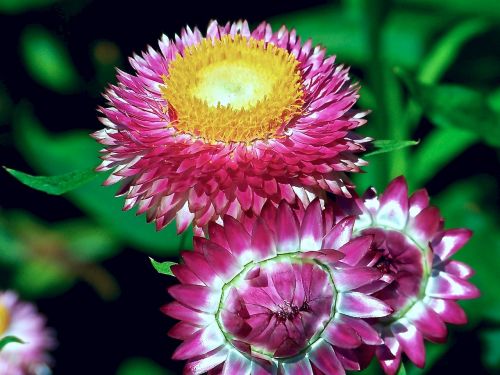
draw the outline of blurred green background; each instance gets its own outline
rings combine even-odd
[[[54,175],[97,166],[99,146],[87,134],[100,128],[95,107],[104,103],[100,95],[108,83],[114,83],[115,66],[130,71],[126,57],[156,43],[162,33],[172,36],[187,24],[204,29],[211,18],[222,22],[243,18],[255,25],[264,19],[296,28],[303,39],[310,37],[337,57],[337,61],[351,66],[352,75],[362,86],[358,107],[372,110],[368,124],[358,132],[378,139],[415,140],[419,145],[369,157],[365,174],[354,176],[360,192],[371,184],[382,190],[390,179],[404,173],[412,190],[427,186],[434,204],[441,208],[448,228],[465,226],[474,230],[473,240],[456,256],[477,270],[472,280],[483,291],[480,299],[463,303],[471,321],[465,326],[451,328],[447,345],[427,345],[428,364],[423,371],[407,365],[408,374],[472,373],[477,374],[500,373],[500,201],[500,2],[496,0],[403,0],[385,1],[365,0],[319,1],[186,2],[174,4],[149,0],[128,4],[115,0],[0,0],[1,55],[0,66],[0,164],[33,174]],[[80,374],[157,375],[181,372],[182,364],[169,359],[177,343],[165,335],[172,322],[158,311],[168,299],[165,288],[174,281],[155,273],[147,257],[175,261],[179,250],[191,248],[191,232],[176,237],[174,225],[158,232],[133,212],[121,212],[122,201],[113,197],[116,187],[100,187],[104,175],[59,198],[32,190],[0,171],[0,289],[15,289],[25,298],[35,302],[57,332],[60,345],[54,352],[54,374]],[[378,374],[377,366],[371,366],[366,373]]]

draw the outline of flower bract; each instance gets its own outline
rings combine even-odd
[[[267,200],[276,205],[283,199],[292,205],[299,199],[304,206],[317,196],[324,196],[324,191],[349,196],[351,183],[344,172],[356,172],[366,163],[356,155],[364,150],[364,145],[369,139],[353,133],[354,129],[364,124],[364,113],[352,108],[358,97],[358,86],[350,81],[347,68],[335,64],[334,57],[326,57],[324,48],[312,46],[311,40],[303,42],[294,30],[290,31],[283,27],[274,33],[269,24],[263,23],[252,31],[245,21],[220,25],[213,20],[204,36],[198,29],[187,28],[172,40],[164,36],[159,43],[159,51],[150,47],[140,56],[135,54],[130,62],[135,71],[132,75],[119,70],[118,84],[110,86],[106,92],[107,106],[100,109],[105,128],[92,135],[104,146],[100,170],[113,170],[105,184],[122,183],[118,195],[125,195],[125,210],[135,206],[161,229],[175,218],[180,233],[192,222],[200,227],[227,214],[239,219],[247,211],[258,214]]]
[[[369,189],[363,197],[348,200],[340,199],[336,213],[343,212],[347,215],[358,215],[354,228],[354,236],[372,235],[374,239],[372,250],[362,263],[377,268],[390,279],[389,285],[374,294],[394,310],[392,315],[378,320],[373,326],[380,332],[385,344],[376,348],[376,355],[387,375],[396,374],[400,365],[402,353],[406,353],[410,360],[420,367],[425,366],[425,355],[424,338],[434,342],[443,342],[448,334],[445,323],[462,324],[466,323],[466,316],[456,300],[478,298],[479,290],[467,281],[474,273],[468,265],[450,258],[466,244],[472,233],[466,229],[444,229],[444,221],[437,208],[429,205],[429,198],[426,190],[419,190],[409,197],[407,183],[403,177],[399,177],[390,184],[379,198],[374,189]]]
[[[0,292],[0,338],[9,336],[13,336],[23,341],[23,343],[14,343],[6,345],[0,352],[0,374],[5,375],[35,375],[42,374],[49,361],[47,351],[55,346],[55,340],[51,331],[46,328],[45,323],[45,319],[39,315],[34,306],[28,303],[20,301],[15,293],[10,291]]]
[[[175,359],[187,360],[185,374],[213,373],[218,374],[326,374],[331,375],[344,374],[346,370],[358,370],[369,362],[373,353],[368,350],[358,351],[360,345],[375,345],[383,343],[376,331],[363,319],[382,317],[392,312],[389,307],[361,289],[368,289],[384,275],[378,269],[357,265],[370,250],[372,238],[368,236],[350,240],[355,218],[349,217],[337,223],[333,222],[334,215],[331,210],[322,208],[318,198],[305,209],[293,209],[283,200],[278,207],[267,203],[260,216],[238,222],[229,215],[223,216],[222,225],[213,222],[208,225],[209,238],[195,237],[194,250],[181,253],[184,262],[171,268],[181,283],[168,289],[175,300],[162,309],[168,315],[181,321],[172,328],[170,335],[183,341],[174,354]]]

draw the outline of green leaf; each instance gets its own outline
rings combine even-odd
[[[419,144],[419,141],[408,140],[404,141],[390,140],[375,140],[373,143],[375,150],[367,152],[363,157],[368,157],[397,150],[399,150],[408,147],[414,146]]]
[[[132,211],[123,212],[123,198],[115,198],[115,192],[119,186],[103,187],[102,183],[107,177],[107,173],[99,173],[97,178],[85,185],[75,190],[68,192],[65,196],[108,231],[124,241],[142,251],[158,255],[176,255],[180,249],[189,249],[191,245],[192,231],[188,230],[181,235],[177,235],[175,223],[171,224],[157,233],[153,224],[147,223],[144,215],[138,216]],[[88,135],[90,131],[74,131],[56,135],[47,132],[32,114],[27,105],[20,105],[15,112],[13,128],[17,147],[34,169],[43,174],[61,174],[72,170],[89,168],[93,167],[98,159],[101,146]]]
[[[395,0],[395,3],[407,5],[411,4],[416,6],[419,8],[425,7],[442,11],[438,13],[440,14],[444,12],[454,12],[460,14],[465,14],[478,15],[490,17],[500,18],[500,8],[497,0],[477,0],[473,1],[467,0],[442,0],[438,1],[434,0]]]
[[[119,375],[167,375],[171,373],[164,369],[154,362],[146,358],[139,358],[131,358],[122,363],[119,368],[116,374]]]
[[[54,176],[35,176],[19,171],[5,167],[4,168],[6,171],[17,179],[22,183],[34,189],[53,195],[60,195],[73,190],[85,184],[94,179],[97,175],[93,168],[89,169],[75,171],[60,175]]]
[[[151,263],[158,273],[170,276],[174,276],[174,275],[171,270],[171,267],[178,263],[168,261],[164,262],[159,262],[150,257],[149,260],[150,258]]]
[[[0,351],[7,345],[13,343],[24,344],[24,342],[20,339],[14,336],[6,336],[0,339]]]
[[[22,57],[27,70],[33,78],[41,84],[51,89],[61,93],[67,93],[76,91],[79,87],[81,83],[79,76],[64,45],[56,37],[43,27],[39,26],[29,26],[23,32],[21,38],[21,45]]]
[[[16,14],[30,10],[48,6],[57,2],[59,0],[0,0],[0,13],[12,14]]]
[[[431,131],[422,141],[411,157],[410,163],[412,167],[407,174],[410,187],[415,188],[423,186],[430,180],[444,167],[460,154],[479,140],[478,136],[470,132],[458,129],[444,129],[436,128]]]
[[[402,362],[396,374],[397,375],[406,375],[407,373],[405,369],[405,367],[403,363]]]
[[[496,328],[498,329],[484,330],[480,336],[483,344],[482,357],[483,363],[492,370],[496,370],[500,369],[500,329]]]
[[[500,147],[500,115],[492,110],[488,104],[487,97],[481,93],[465,87],[456,85],[429,85],[418,82],[399,68],[396,73],[400,75],[415,100],[422,108],[426,116],[437,126],[444,128],[454,128],[468,131],[478,135],[486,142],[493,146]]]

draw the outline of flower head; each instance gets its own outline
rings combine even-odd
[[[450,259],[469,239],[472,233],[466,229],[443,229],[444,222],[437,208],[429,205],[429,198],[425,190],[419,190],[408,198],[408,188],[404,177],[393,180],[379,199],[374,189],[369,189],[362,198],[347,200],[340,199],[339,204],[347,215],[358,214],[354,228],[354,235],[372,235],[374,239],[372,250],[362,263],[376,267],[388,277],[388,286],[373,294],[392,307],[394,311],[391,316],[378,320],[375,326],[382,336],[385,343],[376,349],[376,354],[386,373],[391,375],[397,372],[403,351],[418,367],[423,367],[425,363],[424,338],[436,342],[442,342],[447,334],[445,323],[464,324],[467,317],[455,300],[475,298],[479,295],[478,289],[466,280],[474,274],[470,267],[462,262]]]
[[[6,345],[0,352],[0,373],[4,375],[34,375],[39,374],[46,365],[49,360],[47,350],[51,349],[55,344],[55,340],[52,333],[45,326],[45,321],[37,312],[34,306],[28,303],[20,301],[15,293],[9,291],[5,292],[0,292],[0,338],[7,336],[14,336],[22,340],[23,344],[15,343]]]
[[[305,206],[316,196],[323,196],[325,191],[350,196],[347,187],[352,186],[344,172],[356,172],[366,163],[355,154],[365,150],[363,145],[368,139],[355,135],[352,130],[364,124],[364,113],[351,109],[357,99],[358,86],[350,81],[347,68],[334,64],[334,57],[325,58],[325,49],[312,46],[311,41],[302,43],[294,30],[289,31],[284,27],[274,33],[269,24],[263,23],[251,32],[246,22],[220,25],[213,21],[209,26],[205,36],[197,29],[186,29],[172,40],[164,36],[159,43],[159,52],[150,47],[140,56],[135,55],[130,61],[135,71],[133,75],[120,71],[117,85],[110,86],[105,95],[109,106],[100,109],[105,128],[92,135],[105,147],[99,170],[114,170],[105,184],[123,182],[118,194],[126,195],[125,210],[134,206],[160,229],[176,218],[178,231],[182,231],[192,222],[200,227],[227,214],[239,219],[247,211],[258,214],[267,200],[277,205],[282,198],[293,205],[298,198]]]
[[[350,240],[355,218],[349,217],[334,225],[332,210],[322,210],[317,198],[307,208],[294,210],[283,200],[276,209],[271,203],[264,207],[261,216],[239,222],[230,216],[224,216],[222,225],[213,222],[208,225],[209,238],[195,237],[194,251],[182,253],[183,264],[172,267],[173,272],[181,283],[170,288],[169,293],[177,300],[164,307],[164,313],[181,321],[170,332],[171,336],[185,341],[174,352],[174,359],[189,360],[184,371],[189,374],[200,374],[212,370],[230,374],[345,374],[345,369],[358,370],[371,358],[368,351],[361,353],[355,349],[364,344],[381,344],[380,336],[362,318],[382,317],[392,312],[387,305],[361,291],[377,281],[383,274],[376,269],[357,265],[369,250],[372,239],[368,236]]]

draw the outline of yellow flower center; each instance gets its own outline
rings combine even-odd
[[[302,82],[297,60],[288,51],[263,41],[238,35],[234,37],[224,36],[220,39],[204,39],[201,43],[185,48],[183,57],[179,55],[169,64],[169,75],[164,77],[162,92],[173,114],[172,124],[178,131],[202,138],[208,142],[238,142],[249,143],[258,139],[267,139],[280,136],[284,124],[300,113],[303,102]]]
[[[6,306],[4,305],[0,302],[0,336],[4,334],[7,330],[9,326],[10,322],[10,313]]]

